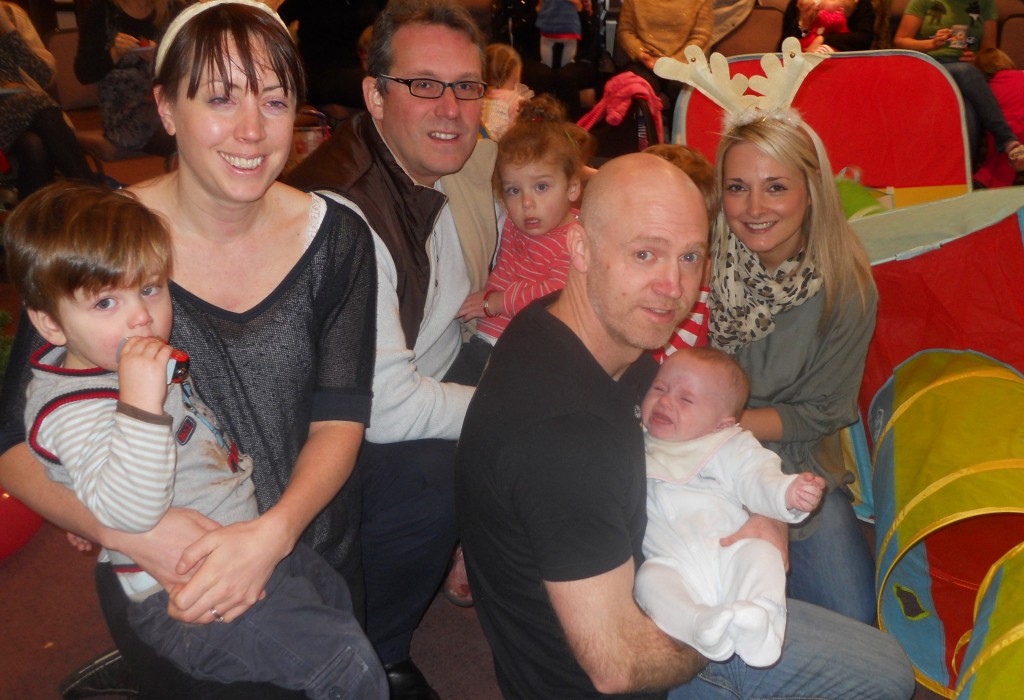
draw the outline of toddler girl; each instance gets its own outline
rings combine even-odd
[[[490,345],[494,344],[514,315],[532,301],[564,286],[570,264],[565,235],[578,212],[570,205],[580,192],[581,145],[586,143],[589,134],[565,119],[565,110],[556,100],[546,95],[523,103],[518,119],[499,142],[494,186],[504,205],[507,216],[502,231],[497,261],[483,290],[468,296],[459,312],[463,320],[479,318],[476,334]]]
[[[533,97],[533,92],[525,85],[521,83],[522,75],[522,59],[514,48],[507,44],[496,43],[486,46],[485,81],[488,87],[484,97],[481,119],[484,128],[490,138],[496,141],[500,139],[515,120],[522,102]]]

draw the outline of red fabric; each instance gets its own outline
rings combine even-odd
[[[666,344],[662,348],[652,351],[652,355],[659,364],[676,351],[684,347],[702,347],[708,345],[708,311],[707,302],[710,291],[709,287],[703,286],[700,291],[698,299],[690,313],[683,319]]]
[[[602,99],[585,115],[577,123],[588,132],[603,119],[613,126],[621,124],[632,104],[633,97],[637,97],[647,101],[654,121],[659,143],[664,143],[661,113],[663,107],[661,101],[648,82],[634,73],[627,71],[613,76],[605,85]]]
[[[3,152],[0,152],[0,174],[4,174],[9,173],[11,169],[10,165]]]
[[[513,316],[533,301],[565,286],[570,264],[570,259],[566,241],[569,224],[557,227],[544,234],[531,236],[524,233],[508,218],[503,228],[497,261],[485,285],[484,292],[504,291],[504,315],[480,318],[478,322],[478,329],[490,337],[499,338]],[[578,217],[578,210],[572,210],[574,215]]]
[[[859,399],[862,415],[866,416],[871,399],[892,373],[896,366],[917,352],[926,348],[971,349],[986,354],[1024,372],[1024,296],[1021,292],[1021,272],[1024,268],[1024,248],[1018,216],[1013,214],[998,223],[947,244],[938,249],[907,260],[890,262],[872,267],[879,295],[876,331],[869,347]]]
[[[1005,70],[997,72],[989,83],[993,93],[1010,128],[1018,140],[1024,142],[1024,70]],[[972,177],[987,188],[1012,186],[1015,180],[1016,172],[1006,154],[997,150],[991,134],[986,134],[987,144],[985,161]]]
[[[839,10],[823,10],[819,11],[807,35],[800,39],[801,46],[805,51],[815,39],[826,33],[834,34],[849,33],[846,16]]]
[[[915,52],[894,55],[838,52],[823,61],[807,76],[794,100],[794,106],[825,144],[834,172],[850,165],[860,167],[863,185],[877,189],[959,185],[968,186],[967,148],[959,95],[948,74],[926,55]],[[684,143],[696,147],[713,163],[722,130],[722,109],[694,90],[685,103]],[[737,60],[730,63],[731,74],[763,75],[759,58]]]

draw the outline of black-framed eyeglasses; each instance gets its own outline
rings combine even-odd
[[[381,74],[377,78],[387,80],[406,85],[413,96],[426,99],[437,99],[442,96],[446,88],[451,88],[452,92],[456,99],[465,101],[478,100],[483,97],[487,86],[482,82],[466,80],[453,82],[445,82],[428,78],[402,78]]]

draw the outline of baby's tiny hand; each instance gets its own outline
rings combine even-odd
[[[825,480],[808,472],[800,473],[791,483],[787,489],[786,498],[786,507],[806,512],[812,512],[819,504],[826,486]]]

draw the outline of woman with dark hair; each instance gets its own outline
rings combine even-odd
[[[175,320],[170,343],[190,353],[196,386],[241,450],[253,457],[253,477],[260,514],[257,519],[222,527],[194,512],[172,509],[150,533],[130,535],[101,527],[68,490],[49,482],[26,448],[20,425],[29,355],[39,342],[22,323],[5,383],[0,451],[0,480],[9,491],[54,522],[128,556],[171,592],[170,614],[181,620],[201,624],[238,619],[260,599],[271,572],[301,538],[348,580],[357,616],[363,610],[358,542],[359,496],[355,482],[347,486],[369,417],[374,354],[376,277],[371,236],[362,219],[349,209],[317,195],[302,192],[276,181],[289,153],[296,110],[306,91],[301,61],[282,22],[265,5],[247,0],[216,0],[194,7],[169,29],[155,57],[155,99],[163,126],[177,141],[179,169],[131,188],[138,200],[167,220],[175,256],[171,289]],[[107,563],[96,569],[100,598],[114,639],[140,679],[145,697],[263,697],[274,689],[232,686],[227,691],[183,677],[132,637],[124,622],[127,600]]]

